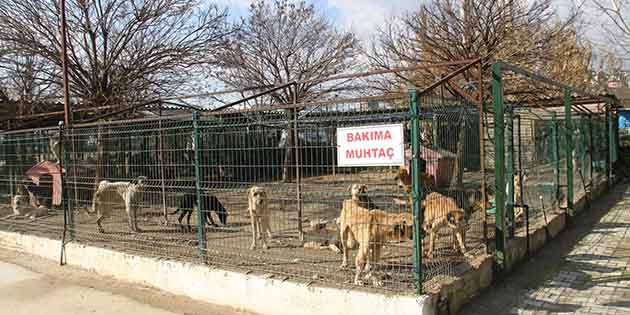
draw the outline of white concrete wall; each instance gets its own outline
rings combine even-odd
[[[221,270],[202,265],[138,256],[101,248],[71,243],[66,246],[66,256],[68,264],[92,270],[102,275],[111,276],[120,280],[148,285],[172,293],[215,304],[230,306],[262,314],[279,315],[302,315],[342,314],[346,315],[387,314],[414,314],[433,315],[435,308],[428,296],[404,296],[370,293],[353,290],[329,288],[264,278],[259,276]],[[60,254],[60,241],[17,233],[0,231],[0,246],[58,261]]]

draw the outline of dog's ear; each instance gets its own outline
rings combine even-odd
[[[353,184],[350,184],[347,189],[346,191],[349,192],[351,192]]]

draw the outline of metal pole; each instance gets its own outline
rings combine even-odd
[[[594,155],[593,134],[593,127],[592,120],[593,116],[588,114],[589,141],[589,159],[590,163],[589,176],[589,196],[587,200],[592,200],[593,190],[594,189],[593,172],[594,158],[593,160]]]
[[[294,133],[295,157],[296,184],[297,209],[298,211],[298,230],[300,242],[304,242],[304,235],[302,223],[303,218],[303,214],[301,192],[301,160],[299,142],[298,118],[297,99],[297,86],[294,86],[293,97],[293,103],[294,107],[293,111],[294,127],[293,125]]]
[[[502,72],[500,63],[495,63],[492,67],[492,80],[493,102],[495,133],[495,198],[496,202],[495,223],[496,262],[499,267],[505,267],[505,226],[504,221],[505,199],[505,167],[504,124],[503,91]]]
[[[160,175],[161,180],[162,202],[162,207],[164,219],[164,225],[168,225],[168,215],[166,205],[165,180],[163,155],[164,153],[164,142],[162,120],[162,104],[161,102],[158,104],[159,108],[159,118],[158,122],[159,124],[158,129],[159,127],[158,152],[158,159]]]
[[[565,141],[566,158],[567,168],[567,215],[571,218],[573,215],[574,190],[573,175],[573,132],[571,112],[571,107],[572,103],[571,96],[571,88],[565,88],[564,91],[565,120],[565,130],[566,134]]]
[[[60,32],[61,38],[61,54],[62,76],[63,87],[64,101],[64,120],[66,128],[70,126],[71,122],[71,111],[70,106],[68,77],[67,54],[67,46],[66,15],[66,11],[65,0],[60,0],[60,20],[61,28]]]
[[[422,192],[422,186],[419,163],[420,151],[419,134],[420,122],[419,116],[420,112],[417,97],[417,92],[414,88],[409,90],[411,118],[411,139],[412,159],[411,163],[412,185],[412,206],[414,221],[413,240],[414,238],[413,265],[413,272],[416,283],[417,294],[421,294],[423,290],[422,286],[423,282],[422,265],[422,242],[423,234],[421,228],[423,221],[423,212],[421,208]]]
[[[61,245],[60,258],[60,265],[64,265],[65,249],[66,241],[66,237],[68,230],[68,225],[70,221],[70,213],[67,189],[66,190],[65,183],[63,173],[63,168],[67,150],[64,141],[64,136],[63,132],[64,128],[64,123],[60,121],[59,124],[59,135],[58,139],[60,148],[59,165],[60,176],[62,192],[62,204],[64,212],[63,220],[64,220],[62,239]],[[71,235],[71,239],[74,237]]]
[[[478,65],[479,77],[479,120],[480,154],[481,189],[481,194],[483,217],[483,241],[486,246],[486,254],[488,251],[488,236],[487,215],[486,211],[487,197],[486,183],[485,154],[485,136],[484,113],[484,96],[482,62],[480,61]]]
[[[610,122],[611,118],[610,108],[609,104],[606,104],[605,109],[605,126],[606,126],[605,130],[606,136],[605,144],[607,149],[605,156],[605,169],[607,184],[609,188],[612,184],[611,175],[611,138],[610,136],[611,126]]]
[[[560,190],[560,170],[559,147],[559,142],[557,138],[558,136],[558,123],[556,119],[556,112],[551,113],[552,120],[551,141],[552,157],[554,169],[554,186],[555,198],[556,202],[559,202]]]
[[[506,192],[507,198],[507,215],[508,237],[513,239],[515,227],[514,212],[514,139],[514,132],[513,134],[514,124],[513,107],[509,107],[507,111],[507,125],[505,137],[507,141],[507,166],[506,164],[507,186]]]
[[[197,210],[197,235],[200,258],[205,261],[206,244],[205,223],[205,215],[206,205],[203,204],[202,191],[202,183],[201,162],[199,128],[199,113],[195,111],[192,116],[193,120],[193,135],[195,179],[195,187]]]

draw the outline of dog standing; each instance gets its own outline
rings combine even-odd
[[[227,211],[217,197],[213,195],[205,194],[202,195],[202,203],[206,208],[201,210],[197,203],[197,199],[195,194],[185,194],[183,198],[180,200],[179,207],[169,215],[173,215],[181,212],[178,220],[180,228],[184,231],[192,231],[192,228],[190,224],[190,218],[195,208],[198,211],[203,211],[204,224],[212,225],[216,227],[217,225],[212,218],[211,211],[215,211],[219,218],[220,223],[223,225],[227,225]],[[187,216],[187,223],[186,228],[182,223],[184,216]]]
[[[270,226],[270,217],[271,213],[269,208],[267,194],[263,188],[258,186],[252,186],[248,191],[248,210],[250,217],[252,229],[252,243],[250,247],[252,250],[256,248],[257,244],[257,239],[261,239],[263,248],[267,249],[268,247],[266,239],[267,235],[271,240],[272,236]]]
[[[357,286],[363,283],[358,279],[363,271],[368,271],[371,269],[370,264],[376,264],[380,259],[381,250],[384,243],[390,241],[400,241],[404,239],[412,239],[413,233],[413,216],[409,213],[390,213],[380,210],[371,210],[362,207],[354,200],[343,200],[341,213],[338,219],[340,226],[340,238],[343,249],[344,256],[341,268],[347,267],[350,249],[355,247],[358,243],[359,249],[355,259],[356,270],[354,282]]]
[[[92,211],[88,210],[88,214],[98,213],[96,222],[99,233],[105,233],[100,221],[110,216],[113,208],[114,204],[123,202],[128,219],[129,227],[132,232],[141,232],[137,225],[137,205],[142,196],[144,188],[144,182],[148,179],[142,175],[132,182],[111,182],[104,180],[100,182],[93,196]]]
[[[513,202],[514,206],[513,212],[514,212],[514,221],[520,220],[524,213],[525,207],[519,204],[523,198],[523,193],[522,188],[527,180],[527,175],[524,174],[520,177],[517,173],[514,177],[514,198]]]
[[[466,252],[464,237],[465,223],[465,214],[464,210],[458,207],[454,199],[448,197],[436,192],[432,192],[421,202],[424,209],[424,220],[422,226],[423,230],[429,234],[429,246],[427,254],[429,258],[433,257],[434,244],[439,228],[445,225],[451,229],[456,242],[452,245],[455,250],[458,247],[464,255]]]

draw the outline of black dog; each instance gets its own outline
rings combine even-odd
[[[202,197],[204,224],[208,224],[216,227],[217,225],[212,218],[211,211],[215,211],[219,218],[221,224],[226,225],[227,223],[227,211],[215,195],[203,194]],[[200,210],[197,204],[197,199],[195,194],[185,194],[183,199],[180,200],[178,209],[170,214],[173,215],[181,211],[178,221],[181,228],[185,231],[192,231],[192,228],[190,224],[190,218],[194,208],[195,209]],[[187,228],[181,223],[185,215],[187,215]]]

